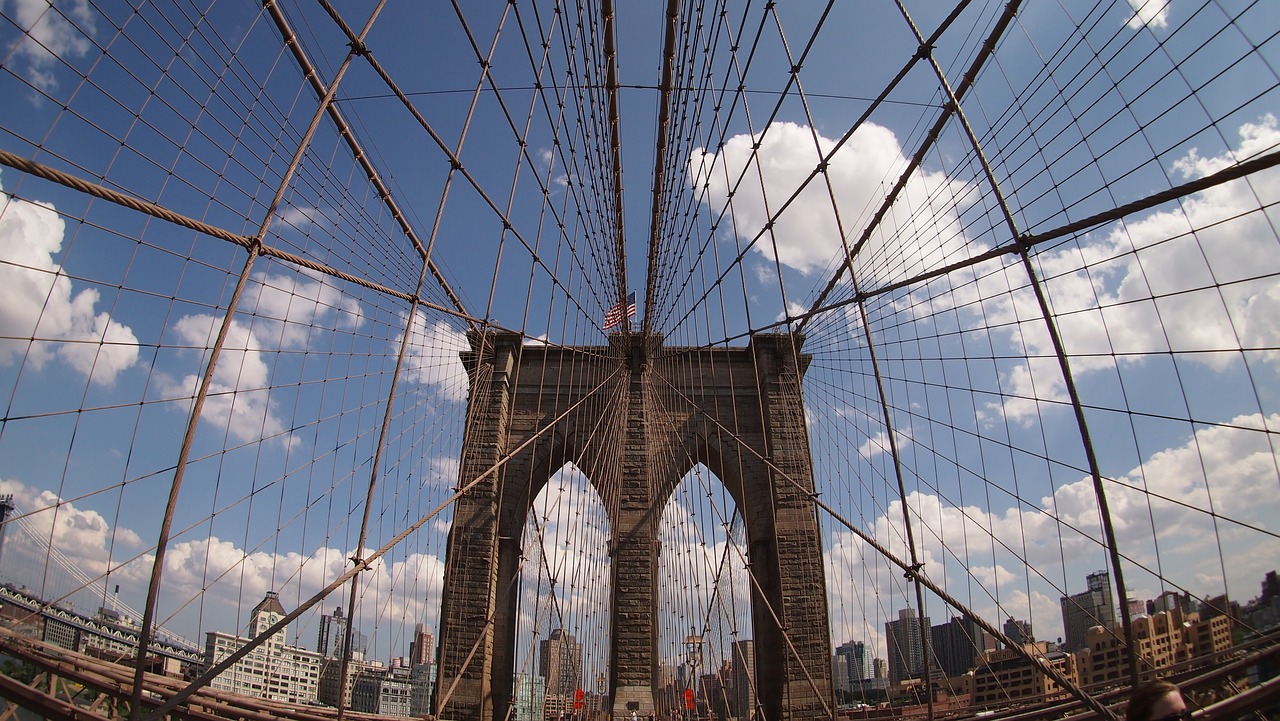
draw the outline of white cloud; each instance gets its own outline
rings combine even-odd
[[[760,262],[751,264],[751,271],[757,281],[761,284],[775,282],[777,279],[776,267],[770,264]]]
[[[873,436],[868,438],[858,449],[858,454],[865,459],[870,459],[875,456],[890,452],[889,436],[884,430],[880,430]],[[900,454],[912,441],[909,432],[899,429],[895,434],[895,442]]]
[[[1133,14],[1127,22],[1128,27],[1136,30],[1143,27],[1162,28],[1168,27],[1168,17],[1171,0],[1127,0]]]
[[[1021,574],[1011,571],[1000,563],[993,566],[986,566],[974,565],[969,567],[969,571],[984,587],[995,588],[1002,587],[1019,580],[1023,577]]]
[[[266,272],[253,274],[240,306],[243,313],[252,315],[252,327],[239,318],[232,321],[200,419],[226,431],[231,437],[244,442],[266,437],[280,437],[287,445],[296,445],[300,440],[283,433],[290,427],[278,414],[270,398],[271,369],[263,352],[269,348],[305,348],[315,344],[316,335],[338,329],[353,329],[362,325],[364,318],[360,302],[329,283],[324,276],[305,270],[298,270],[288,273],[272,274]],[[171,344],[202,349],[201,359],[207,359],[222,320],[207,314],[181,316],[171,329],[176,337]],[[157,386],[167,398],[195,398],[201,376],[193,373],[177,379],[163,373],[157,373]],[[269,345],[264,340],[275,341]]]
[[[1269,217],[1258,209],[1280,203],[1280,171],[1271,169],[1191,195],[1173,209],[1157,211],[1112,228],[1104,235],[1088,235],[1079,246],[1039,253],[1034,257],[1075,375],[1082,375],[1121,363],[1141,363],[1143,354],[1175,352],[1214,371],[1226,370],[1238,360],[1238,348],[1276,348],[1280,343],[1280,262],[1275,259],[1276,233]],[[946,305],[969,308],[963,314],[1008,343],[1013,357],[1026,359],[1001,374],[1001,387],[1009,398],[987,405],[980,415],[987,420],[1001,416],[1027,425],[1038,417],[1038,400],[1064,401],[1068,394],[1035,297],[1023,280],[1021,266],[1014,264],[948,296],[911,299],[917,313],[934,313]],[[1280,132],[1274,115],[1240,126],[1240,144],[1234,153],[1203,159],[1194,149],[1173,164],[1173,171],[1189,181],[1280,146]],[[1270,349],[1256,355],[1274,364],[1280,361],[1280,353]]]
[[[212,601],[229,608],[254,604],[269,591],[276,591],[283,601],[295,602],[308,599],[351,568],[350,557],[357,554],[350,550],[324,546],[306,554],[292,552],[248,551],[232,542],[214,537],[175,542],[166,553],[164,565],[165,592],[172,599],[203,598],[206,604]],[[443,562],[433,554],[409,553],[400,559],[389,554],[376,560],[360,576],[361,595],[357,608],[357,619],[369,630],[379,619],[404,618],[433,625],[437,622],[444,569]],[[375,549],[365,549],[362,556],[371,555]],[[321,606],[327,610],[332,602],[322,602]],[[247,618],[237,620],[243,625]]]
[[[794,318],[802,315],[807,312],[808,308],[794,301],[787,302],[787,311],[784,313],[781,312],[776,315],[774,320],[778,322],[782,321],[789,317]]]
[[[460,459],[456,457],[435,457],[430,460],[430,476],[425,482],[430,485],[450,486],[459,482],[460,464]]]
[[[9,0],[4,4],[7,13],[26,34],[16,47],[16,55],[28,63],[28,78],[36,87],[46,90],[56,89],[58,85],[55,71],[59,58],[69,59],[83,56],[94,47],[86,33],[92,34],[95,29],[94,15],[88,0]]]
[[[591,580],[609,566],[608,554],[609,532],[602,502],[587,477],[570,464],[553,474],[535,499],[525,529],[525,548],[533,561],[542,553],[542,561],[556,578],[559,589],[564,594],[575,588],[581,593],[589,592],[589,584],[583,584],[583,580]],[[525,573],[545,577],[549,570],[526,564]]]
[[[1061,607],[1059,597],[1047,595],[1036,590],[1029,594],[1024,588],[1015,588],[1002,593],[998,609],[993,603],[976,609],[980,616],[1003,632],[1005,619],[1012,618],[1021,621],[1028,621],[1032,623],[1031,633],[1036,640],[1060,640],[1064,633],[1061,621]]]
[[[564,627],[581,639],[606,632],[611,563],[609,552],[610,536],[602,502],[585,475],[570,463],[553,474],[534,500],[524,526],[521,541],[523,552],[520,572],[521,595],[518,645],[532,647],[551,630]]]
[[[741,638],[752,638],[750,571],[746,565],[748,551],[742,517],[735,515],[734,503],[715,474],[701,464],[696,464],[682,479],[662,509],[657,528],[657,539],[660,550],[657,573],[659,578],[670,580],[658,589],[659,608],[668,619],[659,630],[659,657],[681,656],[684,639],[690,626],[709,631],[705,660],[714,668],[727,652],[731,631],[736,630]]]
[[[324,215],[318,208],[308,207],[287,206],[273,217],[270,226],[275,232],[281,232],[288,228],[299,231],[306,232],[310,231],[313,226],[325,226],[326,222]]]
[[[23,523],[43,542],[75,561],[80,569],[91,576],[103,574],[107,570],[110,559],[110,547],[114,544],[117,564],[121,557],[142,547],[142,539],[130,529],[114,527],[97,511],[78,507],[75,503],[65,502],[51,491],[33,488],[15,480],[0,479],[0,494],[12,494],[14,504],[20,514],[26,514]],[[6,551],[13,555],[15,538],[11,538]],[[9,530],[5,533],[11,537],[16,531]]]
[[[348,558],[356,554],[347,549],[322,546],[307,553],[249,550],[217,537],[179,539],[166,551],[160,609],[176,609],[195,599],[203,614],[204,629],[174,628],[194,639],[198,631],[243,629],[248,617],[235,618],[237,609],[243,614],[269,591],[276,591],[287,604],[307,599],[352,567]],[[67,574],[56,569],[47,575],[40,571],[46,550],[40,544],[46,541],[93,579],[107,572],[109,563],[119,564],[147,546],[134,530],[115,525],[96,511],[60,500],[54,493],[31,488],[15,480],[0,480],[0,494],[12,494],[18,511],[26,515],[23,522],[40,542],[30,543],[28,535],[11,527],[7,533],[5,578],[53,596],[66,592]],[[432,553],[398,553],[393,549],[360,575],[359,623],[367,630],[394,618],[437,624],[444,568],[443,561]],[[111,570],[111,581],[125,586],[123,599],[140,607],[156,556],[148,552],[125,566]],[[101,603],[102,585],[68,597],[79,608],[97,608],[90,603]],[[24,578],[13,575],[14,569],[36,569],[34,577]],[[42,578],[52,585],[42,589]]]
[[[201,421],[225,430],[231,437],[243,442],[270,437],[279,437],[287,444],[296,444],[298,439],[283,433],[289,428],[276,414],[270,399],[270,368],[263,359],[260,344],[252,331],[238,320],[232,320],[201,414]],[[201,358],[207,358],[207,352],[215,342],[221,319],[202,314],[181,317],[171,328],[178,335],[175,344],[204,350]],[[199,388],[200,375],[188,374],[179,380],[164,374],[157,374],[157,386],[165,397],[191,399],[184,407],[190,411]]]
[[[738,135],[727,140],[719,154],[699,148],[692,152],[688,169],[690,181],[698,190],[706,186],[706,201],[717,214],[731,202],[735,231],[745,240],[754,239],[770,220],[770,214],[776,214],[772,236],[766,232],[754,245],[755,250],[805,274],[831,267],[845,252],[832,202],[832,193],[846,234],[863,227],[907,163],[893,131],[869,122],[860,127],[830,160],[827,172],[832,191],[820,176],[809,182],[784,212],[781,205],[801,186],[836,142],[795,123],[776,122],[761,136]],[[859,272],[883,279],[889,274],[914,273],[943,264],[964,248],[957,210],[965,193],[965,185],[947,178],[945,174],[916,171],[897,201],[896,212],[887,214],[882,226],[860,257],[891,256],[892,261],[861,268]],[[732,188],[741,175],[742,184]]]
[[[114,320],[105,312],[94,312],[101,297],[96,289],[89,288],[73,293],[72,281],[64,275],[54,256],[61,251],[66,226],[51,204],[22,201],[2,192],[0,187],[0,335],[13,339],[0,339],[0,365],[8,366],[25,356],[25,363],[36,370],[42,369],[50,359],[56,357],[95,382],[110,384],[125,370],[136,364],[138,356],[138,340],[130,328]],[[30,343],[20,339],[33,337],[44,339]]]
[[[404,370],[406,379],[431,387],[439,397],[452,402],[462,402],[466,400],[469,387],[469,381],[459,353],[470,348],[465,332],[455,329],[443,320],[429,321],[424,313],[417,311],[414,316],[406,356]]]
[[[323,275],[303,269],[286,274],[255,273],[246,290],[241,306],[243,312],[255,314],[255,334],[262,338],[266,332],[259,323],[260,319],[279,323],[279,345],[283,348],[306,348],[314,334],[332,329],[352,329],[360,327],[364,321],[362,308],[358,300],[330,283]]]
[[[1105,484],[1109,509],[1116,526],[1118,547],[1125,556],[1126,585],[1154,596],[1161,582],[1137,566],[1161,569],[1163,582],[1201,596],[1223,593],[1225,581],[1236,597],[1254,588],[1280,555],[1275,519],[1280,516],[1280,503],[1275,492],[1280,453],[1270,440],[1280,426],[1280,413],[1264,418],[1258,414],[1238,417],[1223,425],[1200,428],[1182,444],[1153,454],[1140,465]],[[1039,638],[1061,635],[1060,592],[1050,584],[1067,580],[1068,592],[1077,592],[1102,555],[1100,520],[1091,478],[1083,478],[1056,488],[1052,496],[1038,500],[1042,510],[1024,507],[992,513],[975,506],[956,508],[935,495],[912,492],[908,498],[925,575],[952,590],[974,584],[986,590],[970,593],[976,610],[992,623],[1033,613]],[[828,548],[826,565],[831,607],[861,608],[858,588],[877,588],[884,597],[907,597],[901,573],[850,532],[836,532]],[[892,501],[866,530],[900,560],[908,561],[900,501]],[[968,548],[970,555],[955,559],[948,552]],[[1010,569],[1028,569],[1025,589],[1022,578]],[[1209,511],[1234,522],[1216,520]],[[1220,558],[1232,559],[1224,570]],[[999,610],[989,599],[1000,598]]]

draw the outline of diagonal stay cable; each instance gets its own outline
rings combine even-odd
[[[851,140],[854,135],[882,105],[890,103],[889,96],[917,64],[924,59],[924,49],[934,44],[953,23],[959,14],[957,8],[932,33],[925,46],[915,53],[871,102],[862,114],[836,142],[811,172],[781,204],[776,212],[772,214],[763,228],[747,243],[740,248],[738,254],[714,282],[709,285],[685,316],[675,320],[675,326],[683,323],[694,309],[709,297],[711,292],[727,278],[733,267],[742,263],[748,253],[777,220],[800,196],[820,174],[825,174],[831,160]],[[729,193],[731,199],[745,177],[747,168],[746,164]],[[810,313],[792,316],[792,320],[809,318]],[[710,234],[706,243],[711,244],[715,234]],[[839,272],[830,285],[833,286],[838,279]],[[718,217],[713,224],[717,226],[721,223]],[[825,297],[824,293],[814,307]],[[774,325],[785,325],[784,321]],[[909,176],[909,169],[903,177]],[[726,204],[726,210],[730,208],[730,204]]]
[[[694,409],[718,429],[734,440],[737,444],[755,456],[781,478],[806,495],[815,506],[823,510],[879,553],[882,557],[899,567],[907,578],[926,587],[946,603],[979,625],[985,631],[1033,665],[1107,721],[1119,721],[1112,712],[1070,680],[1041,657],[1027,651],[994,626],[970,609],[923,573],[921,568],[915,567],[899,558],[870,535],[846,519],[834,508],[820,500],[817,493],[808,490],[730,429],[724,426],[708,412],[677,388],[671,385],[671,390],[682,397]]]
[[[158,204],[146,201],[23,157],[0,148],[0,164],[145,214],[234,244],[246,249],[253,247],[253,238],[183,215]],[[376,282],[332,267],[266,244],[260,244],[257,249],[260,255],[280,260],[370,289],[381,294],[412,302],[416,300],[420,306],[460,319],[472,325],[482,324],[491,329],[525,334],[518,331],[458,310],[427,301],[412,294],[390,288]],[[570,347],[555,342],[538,339],[551,347]]]
[[[1049,304],[1043,284],[1039,279],[1028,248],[1023,244],[1019,253],[1048,334],[1051,340],[1076,419],[1076,423],[1086,457],[1112,568],[1120,610],[1124,639],[1134,639],[1129,603],[1116,536],[1114,518],[1109,508],[1110,502],[1105,492],[1100,464],[1085,415],[1083,404],[1061,334]],[[1022,236],[1012,210],[984,149],[970,123],[958,96],[952,90],[945,73],[931,52],[928,60],[949,100],[949,107],[954,109],[955,115],[975,154],[1011,234],[1018,239]],[[1137,652],[1133,643],[1124,643],[1130,674],[1130,684],[1136,688],[1141,682]],[[898,0],[898,8],[918,38],[920,33],[905,6]],[[1011,2],[1000,22],[1011,20],[1017,5]],[[853,274],[851,262],[849,267],[851,278]]]
[[[337,104],[330,99],[325,105],[325,109],[340,135],[347,145],[401,229],[412,243],[434,278],[459,313],[466,317],[470,316],[461,300],[455,293],[404,215],[390,190],[384,183],[350,128]],[[301,67],[305,77],[318,97],[325,98],[328,92],[320,80],[313,64],[303,49],[287,20],[275,0],[264,0],[264,5],[281,33],[285,44]],[[362,36],[349,32],[351,53],[355,55],[367,55]],[[474,327],[475,321],[467,321]]]
[[[813,677],[804,659],[796,648],[790,634],[786,632],[786,625],[779,616],[778,611],[770,601],[766,592],[755,573],[749,559],[742,559],[752,584],[755,588],[759,601],[767,611],[786,643],[791,657],[796,662],[809,684],[821,703],[827,718],[832,718],[832,711]],[[746,441],[719,423],[697,403],[664,377],[654,374],[689,407],[712,422],[716,427],[723,430],[741,446],[747,446]],[[747,449],[763,461],[764,457],[753,449]],[[741,559],[742,550],[736,548],[736,544],[726,543],[734,547]],[[710,607],[704,610],[709,618]],[[704,627],[709,624],[703,618]],[[770,469],[775,467],[769,463]]]
[[[1029,248],[1066,235],[1091,229],[1120,219],[1128,215],[1235,180],[1248,177],[1267,169],[1280,165],[1280,151],[1255,157],[1202,177],[1097,214],[1039,233],[1024,233],[1014,240],[939,268],[923,272],[908,278],[871,289],[862,290],[849,297],[820,306],[816,304],[805,312],[792,316],[790,321],[783,319],[711,342],[707,346],[719,345],[744,338],[759,332],[784,327],[797,320],[807,321],[813,317],[898,290],[913,286],[1007,255],[1017,255],[1024,247]]]
[[[466,669],[485,640],[484,634],[478,634],[477,638],[464,659],[461,667],[449,687],[440,697],[436,705],[438,709],[445,709],[451,697],[464,678]],[[589,393],[571,408],[567,410],[555,419],[545,428],[518,448],[497,464],[495,468],[513,456],[517,452],[527,446],[535,438],[557,423],[579,405],[594,396],[605,384],[622,370],[623,366],[619,366],[614,372],[607,377]],[[542,560],[541,565],[547,567],[550,575],[550,568],[547,564],[547,554],[545,550],[545,536],[543,527],[534,521]],[[512,592],[521,575],[517,571],[507,580],[506,587],[497,594],[498,599]],[[561,626],[564,627],[563,616],[557,592],[553,592],[551,596],[555,615],[561,619]],[[595,425],[587,437],[594,438],[606,419],[605,414],[597,414]],[[499,604],[494,603],[485,619],[485,627],[491,626],[495,620]],[[453,497],[461,496],[461,491]],[[475,480],[482,480],[483,475]]]
[[[353,567],[336,578],[315,594],[236,651],[208,669],[185,688],[154,709],[143,721],[160,721],[189,697],[275,634],[287,626],[357,574],[370,568],[372,564],[470,490],[495,473],[506,463],[530,445],[541,438],[586,401],[591,399],[624,370],[624,366],[618,366],[612,372],[544,427],[506,454],[487,469],[465,484],[459,486],[454,493],[395,536],[374,552],[362,558],[353,559]]]
[[[505,230],[510,232],[524,247],[530,255],[531,260],[545,271],[553,284],[565,292],[566,297],[585,315],[591,315],[565,287],[553,269],[549,267],[537,251],[515,226],[509,217],[493,199],[477,178],[468,170],[457,155],[422,114],[374,55],[354,34],[351,28],[340,22],[339,27],[348,37],[358,51],[372,69],[387,86],[419,125],[447,158],[451,168],[462,176],[470,185],[477,195],[501,221]],[[528,153],[527,147],[520,152]]]
[[[254,238],[227,230],[176,212],[164,206],[129,195],[2,149],[0,149],[0,164],[147,215],[248,249],[255,244]],[[264,243],[257,246],[260,255],[277,259],[393,297],[409,301],[415,300],[414,294],[394,289],[373,281]],[[463,309],[450,308],[421,299],[420,305],[461,319],[473,325],[483,322]]]
[[[989,34],[958,85],[950,95],[951,101],[944,105],[941,112],[891,189],[852,247],[847,249],[841,262],[823,290],[815,300],[812,307],[820,306],[835,288],[846,269],[851,270],[853,261],[907,186],[910,179],[923,163],[926,155],[934,147],[947,123],[959,112],[961,101],[976,84],[978,74],[995,53],[998,41],[1009,27],[1021,3],[1014,1],[1009,3]],[[938,30],[927,40],[922,42],[912,62],[921,61],[932,57],[932,45],[938,36]],[[806,323],[802,321],[797,329],[802,332]]]
[[[214,381],[214,375],[229,335],[235,313],[242,297],[253,266],[260,254],[260,246],[284,197],[288,185],[293,181],[312,142],[326,108],[330,106],[340,84],[355,56],[354,45],[328,87],[319,86],[320,103],[293,153],[290,165],[282,176],[255,236],[251,239],[247,256],[221,322],[197,391],[179,450],[175,473],[170,485],[165,511],[161,521],[138,638],[138,660],[130,702],[130,719],[137,721],[143,711],[141,702],[145,665],[142,661],[150,644],[171,528],[180,492],[189,466],[188,461],[205,404]],[[360,39],[368,33],[387,2],[381,0],[372,12],[361,31]],[[272,12],[276,12],[273,0],[265,0]]]

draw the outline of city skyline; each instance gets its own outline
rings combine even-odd
[[[384,663],[436,654],[461,714],[496,715],[510,700],[505,675],[534,674],[553,632],[574,637],[577,682],[651,711],[660,675],[719,678],[748,638],[776,676],[760,675],[764,716],[784,716],[784,695],[808,716],[830,699],[827,654],[854,638],[896,679],[963,663],[964,641],[1006,628],[1052,651],[1110,644],[1092,631],[1121,622],[1126,634],[1165,632],[1143,610],[1186,616],[1252,598],[1280,550],[1280,3],[1225,0],[1106,0],[1096,3],[965,2],[703,4],[512,2],[347,4],[9,0],[0,9],[0,223],[0,579],[65,637],[132,623],[140,638],[201,649],[214,631],[233,648],[271,596],[291,622],[261,645],[310,649],[297,663],[358,655]],[[1221,642],[1221,627],[1208,622],[1180,653]],[[1012,666],[1026,655],[1010,642],[988,651]],[[374,672],[359,692],[371,704]]]
[[[1132,615],[1136,619],[1168,612],[1206,612],[1212,617],[1229,617],[1238,632],[1247,635],[1260,635],[1280,627],[1280,577],[1275,570],[1269,570],[1260,580],[1260,593],[1246,601],[1221,599],[1208,599],[1198,603],[1191,594],[1182,595],[1167,593],[1155,598],[1133,600],[1143,605],[1143,610]],[[945,623],[929,626],[929,644],[920,643],[918,649],[909,648],[918,632],[900,644],[899,653],[921,653],[921,664],[926,653],[933,671],[945,670],[954,659],[946,656],[963,645],[959,644],[940,653],[938,641],[939,636],[953,636],[952,628],[967,619],[955,616]],[[1045,650],[1072,650],[1064,638],[1038,640],[1030,631],[1030,625],[1021,620],[1009,618],[1004,623],[1005,635],[1018,644],[1045,644]],[[1064,616],[1069,613],[1079,614],[1079,602],[1085,598],[1094,601],[1109,598],[1111,594],[1102,592],[1102,582],[1110,577],[1105,570],[1086,575],[1086,583],[1092,590],[1061,599]],[[1113,608],[1109,621],[1104,607],[1090,608],[1095,620],[1106,622],[1090,624],[1103,630],[1102,636],[1117,644],[1119,625]],[[980,655],[985,644],[988,650],[994,650],[997,639],[974,627],[955,635],[971,640],[974,656]],[[859,639],[851,639],[836,647],[832,665],[840,665],[844,654],[851,655],[854,648],[867,648],[866,641]],[[1250,626],[1247,619],[1238,617],[1238,608],[1268,601],[1272,605],[1254,609],[1264,623],[1259,627]],[[867,667],[872,667],[882,660],[886,661],[884,681],[895,681],[888,676],[892,664],[887,661],[896,650],[893,646],[887,645],[881,648],[883,655],[867,656]],[[912,609],[903,609],[894,623],[919,628],[919,618]],[[850,672],[846,678],[850,681],[882,679],[873,673],[859,677]],[[1010,634],[1010,629],[1023,631],[1027,635],[1020,637]],[[913,676],[918,681],[921,673]]]
[[[1206,605],[1215,629],[1211,647],[1207,628],[1196,609],[1184,616],[1189,597],[1164,596],[1145,600],[1145,612],[1133,617],[1144,629],[1142,638],[1191,630],[1187,649],[1204,648],[1183,658],[1175,645],[1148,659],[1154,670],[1231,648],[1230,628],[1238,623],[1237,632],[1250,628],[1245,610],[1270,628],[1280,628],[1280,576],[1273,569],[1260,580],[1260,594],[1243,605],[1236,602],[1231,609],[1215,609]],[[212,687],[237,693],[300,703],[318,701],[332,705],[338,702],[331,678],[339,661],[327,658],[318,650],[324,639],[318,639],[316,650],[293,647],[283,642],[286,629],[280,629],[272,640],[219,676]],[[352,657],[348,688],[352,709],[401,716],[416,715],[410,709],[427,709],[432,679],[431,664],[416,664],[411,647],[408,655],[383,661]],[[977,638],[986,650],[975,648],[969,675],[977,674],[974,701],[980,707],[994,699],[1015,700],[1025,694],[1052,695],[1056,687],[1050,681],[1032,684],[1000,678],[1028,662],[1005,648],[996,649],[993,637],[986,641],[970,627],[956,626],[958,619],[930,627],[928,652],[936,655],[935,679],[955,679],[956,671],[947,669],[941,637],[960,627],[960,634]],[[581,644],[559,629],[543,642],[540,661],[542,688],[520,691],[530,703],[539,694],[555,708],[573,709],[574,700],[582,701]],[[742,674],[755,663],[751,639],[735,642],[731,660],[725,660],[719,670],[681,681],[678,673],[672,678],[680,689],[691,683],[699,702],[730,709],[752,706],[751,684]],[[850,673],[843,683],[837,673],[836,691],[859,698],[866,693],[895,693],[890,679],[866,670],[879,669],[881,658],[873,658],[862,641],[851,641],[836,648],[832,660],[838,669],[842,659],[862,653],[861,674]],[[1087,675],[1101,673],[1086,651],[1083,662],[1067,663],[1072,658],[1055,644],[1030,639],[1026,641],[1070,677],[1079,675],[1082,682],[1099,682]],[[286,612],[275,594],[268,592],[252,611],[246,632],[252,635],[264,631]],[[206,668],[250,639],[209,630],[202,666]],[[1115,643],[1116,634],[1101,627],[1089,630],[1091,648]],[[1114,652],[1105,654],[1108,680],[1122,677]],[[45,631],[46,638],[61,638],[74,650],[84,638]],[[418,623],[414,643],[430,646],[431,633]],[[129,626],[128,618],[109,614],[103,607],[98,614],[117,625]],[[914,623],[919,621],[908,609],[899,614],[899,622]],[[594,709],[598,692],[587,690],[588,702]],[[1104,572],[1095,572],[1086,581],[1096,585]],[[1171,621],[1159,620],[1170,614],[1177,614]],[[269,669],[295,669],[277,674]],[[1008,619],[1007,624],[1017,626],[1017,619]],[[528,685],[516,679],[518,689]],[[343,619],[337,608],[333,616]],[[1194,630],[1204,624],[1206,631]]]

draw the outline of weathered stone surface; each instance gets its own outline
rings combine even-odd
[[[457,503],[448,547],[441,619],[437,704],[440,719],[490,720],[503,718],[511,703],[519,542],[530,503],[555,471],[571,460],[590,478],[605,505],[612,531],[613,604],[609,686],[616,718],[629,717],[628,702],[638,703],[641,717],[657,710],[657,522],[681,477],[700,462],[721,479],[743,513],[753,574],[752,608],[759,700],[767,720],[820,718],[833,707],[827,605],[817,513],[811,500],[813,473],[799,383],[808,361],[791,335],[757,335],[747,348],[660,348],[657,338],[618,334],[607,347],[523,346],[515,333],[471,334],[472,350],[462,354],[471,380],[468,425],[461,458],[459,484],[470,488]],[[453,688],[446,704],[441,691]]]

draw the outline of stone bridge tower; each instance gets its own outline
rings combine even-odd
[[[800,339],[786,334],[757,334],[746,348],[661,348],[653,338],[633,334],[613,335],[609,347],[557,347],[523,344],[516,333],[471,334],[471,350],[462,354],[472,383],[459,477],[466,490],[456,503],[448,545],[441,617],[436,703],[439,719],[487,721],[502,719],[512,705],[520,539],[530,505],[550,476],[571,460],[590,478],[605,506],[612,535],[612,621],[609,689],[615,718],[629,717],[627,702],[637,702],[642,717],[654,711],[659,680],[657,608],[658,520],[677,484],[694,465],[701,462],[720,478],[743,514],[754,581],[751,591],[758,705],[768,721],[823,718],[833,709],[828,613],[819,527],[812,499],[813,474],[800,388],[808,357],[799,352]],[[602,419],[599,408],[582,402],[600,392],[620,409]]]

